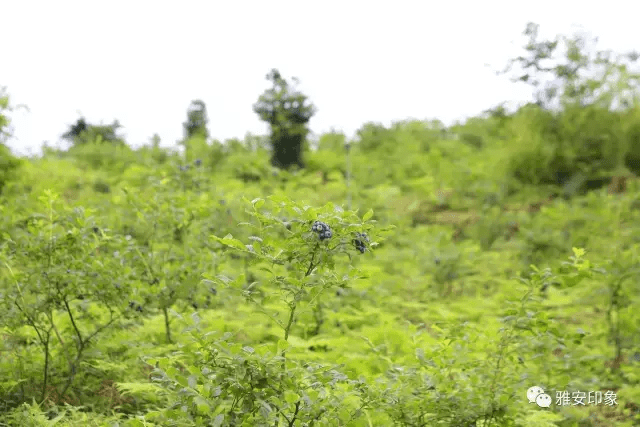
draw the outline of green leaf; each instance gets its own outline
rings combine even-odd
[[[286,390],[284,394],[285,400],[288,403],[292,405],[296,403],[299,399],[299,395],[294,392],[290,390]]]
[[[195,389],[197,386],[197,380],[195,376],[194,375],[190,375],[188,378],[188,386]]]
[[[317,390],[313,389],[309,389],[306,393],[309,398],[312,402],[314,402],[318,399],[319,393]]]
[[[225,418],[224,414],[218,414],[214,420],[212,425],[215,427],[219,427],[223,425],[224,419]]]
[[[584,256],[585,252],[586,251],[582,248],[577,248],[573,247],[572,250],[574,254],[577,258]]]
[[[260,198],[256,198],[251,201],[251,204],[255,207],[253,208],[258,209],[264,205],[265,201],[264,199]]]
[[[218,241],[224,245],[246,252],[247,250],[246,246],[240,241],[236,239],[231,237],[231,235],[227,235],[227,236],[221,239],[215,236],[212,236],[214,240]]]
[[[278,352],[280,352],[288,349],[289,347],[289,343],[286,341],[282,339],[279,339],[277,343],[277,348]]]
[[[198,396],[194,398],[194,403],[196,406],[197,410],[199,414],[206,414],[210,412],[211,408],[207,401],[203,398],[199,396]]]
[[[363,218],[363,222],[367,221],[372,218],[373,214],[373,210],[371,209],[370,209],[364,214]]]

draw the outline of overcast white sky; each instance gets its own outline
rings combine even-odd
[[[59,1],[0,0],[0,86],[6,86],[14,104],[26,104],[31,112],[18,111],[13,114],[15,137],[9,144],[15,152],[37,151],[45,140],[53,144],[82,113],[90,123],[120,121],[127,142],[135,147],[148,142],[153,133],[159,133],[165,145],[172,145],[182,137],[187,108],[193,99],[201,98],[207,105],[210,131],[214,138],[242,137],[248,132],[263,134],[267,129],[252,110],[252,105],[268,86],[265,76],[271,68],[278,68],[285,78],[296,76],[302,81],[299,87],[319,109],[309,125],[316,134],[334,128],[351,136],[367,120],[388,124],[393,120],[437,118],[447,123],[476,114],[505,100],[530,100],[530,88],[511,84],[506,76],[497,77],[493,71],[503,67],[509,58],[519,54],[524,40],[522,33],[528,20],[541,24],[541,35],[570,34],[579,25],[601,39],[597,46],[623,52],[639,47],[640,30],[629,0],[601,2],[577,1],[363,1],[152,1]]]

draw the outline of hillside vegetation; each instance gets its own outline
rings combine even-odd
[[[640,112],[634,75],[620,57],[586,54],[580,38],[538,42],[535,25],[526,30],[530,38],[515,78],[530,83],[544,71],[554,75],[553,86],[537,84],[536,101],[510,112],[500,107],[450,127],[436,120],[364,124],[352,142],[339,132],[326,133],[308,142],[305,126],[314,110],[300,93],[294,93],[298,110],[285,117],[273,108],[289,90],[277,71],[269,75],[276,89],[261,98],[255,109],[271,126],[271,135],[219,142],[208,135],[205,104],[196,100],[188,113],[183,153],[162,148],[157,142],[134,150],[115,133],[120,124],[99,127],[78,121],[65,136],[72,144],[68,150],[45,147],[42,155],[18,159],[2,144],[0,149],[0,426],[534,426],[640,426]],[[553,400],[547,409],[528,401],[527,389],[539,385]],[[5,92],[0,113],[3,143],[9,136],[10,101]],[[566,49],[559,66],[545,67],[542,62],[563,45]],[[579,394],[602,392],[602,402],[579,404]],[[300,144],[299,157],[282,157],[287,143]],[[600,70],[587,78],[580,70]]]

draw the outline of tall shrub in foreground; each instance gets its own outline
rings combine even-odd
[[[170,179],[151,178],[149,188],[141,190],[123,188],[126,198],[126,209],[134,220],[133,224],[127,226],[134,251],[133,262],[139,271],[139,286],[136,299],[132,303],[140,312],[149,313],[159,310],[163,314],[165,329],[165,340],[170,344],[173,340],[172,336],[170,310],[180,301],[185,302],[190,300],[196,292],[196,286],[199,280],[197,270],[193,267],[201,261],[198,255],[200,247],[191,243],[191,228],[196,221],[207,213],[207,205],[198,201],[191,193],[171,187]]]
[[[126,302],[129,291],[127,276],[131,273],[119,253],[123,246],[123,242],[99,229],[91,209],[62,207],[54,193],[48,192],[41,199],[43,209],[19,221],[15,228],[5,235],[0,254],[3,272],[0,278],[0,323],[9,338],[10,362],[15,364],[13,371],[6,370],[0,379],[1,401],[16,404],[36,398],[40,402],[48,400],[58,404],[70,393],[83,375],[84,363],[99,340],[128,313]],[[95,257],[102,252],[108,256]]]
[[[590,264],[581,257],[585,251],[573,248],[574,256],[556,273],[549,269],[539,269],[532,265],[532,273],[521,280],[521,285],[506,302],[498,316],[499,330],[457,321],[453,324],[434,323],[429,326],[430,336],[426,336],[425,329],[418,326],[414,335],[416,364],[405,366],[390,366],[385,378],[381,378],[372,399],[374,406],[386,412],[396,425],[411,426],[439,425],[456,427],[495,426],[552,426],[564,418],[556,412],[542,411],[537,407],[527,406],[525,391],[534,384],[550,391],[573,386],[571,374],[578,364],[574,352],[587,333],[565,325],[551,314],[545,304],[540,290],[560,281],[574,287],[592,274]],[[560,362],[556,358],[557,351],[566,354]],[[437,342],[428,346],[435,335]]]
[[[228,235],[224,237],[212,236],[213,240],[223,245],[228,252],[245,254],[253,266],[267,273],[264,279],[247,284],[244,275],[233,278],[221,276],[205,278],[241,295],[281,329],[282,337],[275,343],[264,344],[256,348],[232,343],[230,334],[209,333],[203,336],[198,330],[198,317],[195,322],[193,347],[169,358],[148,361],[156,366],[155,379],[174,393],[175,405],[168,410],[149,414],[150,420],[166,422],[170,420],[175,425],[245,425],[249,426],[284,425],[346,425],[362,415],[362,409],[368,406],[363,380],[351,380],[335,367],[301,362],[295,358],[287,358],[290,337],[296,333],[296,320],[301,312],[312,307],[326,290],[347,286],[360,276],[350,261],[355,256],[364,256],[378,244],[367,235],[373,231],[372,211],[367,212],[362,218],[329,204],[320,209],[298,205],[284,198],[272,197],[266,200],[254,199],[248,210],[254,221],[244,224],[254,232],[247,243]]]

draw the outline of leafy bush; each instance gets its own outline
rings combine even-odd
[[[360,399],[360,392],[365,385],[360,381],[351,380],[334,368],[317,364],[289,365],[286,371],[282,371],[282,358],[270,352],[266,346],[256,349],[230,342],[231,334],[218,337],[210,333],[204,336],[200,331],[192,336],[197,345],[188,347],[199,356],[194,359],[189,353],[180,353],[167,358],[146,360],[150,364],[156,366],[153,375],[156,382],[170,391],[173,404],[165,410],[152,412],[147,415],[148,419],[154,422],[179,426],[208,425],[221,426],[226,425],[269,426],[283,421],[288,425],[334,425],[336,421],[348,423],[362,416],[361,408],[367,404]]]
[[[524,280],[518,297],[506,302],[501,319],[502,326],[496,334],[466,323],[448,326],[431,324],[430,329],[435,331],[444,339],[427,350],[419,343],[427,341],[422,330],[414,334],[416,364],[409,366],[390,365],[385,379],[380,379],[377,390],[373,391],[372,403],[383,408],[394,422],[400,425],[446,425],[465,426],[512,425],[520,415],[514,409],[514,402],[525,400],[522,390],[526,390],[529,379],[537,373],[538,359],[543,358],[560,345],[566,351],[571,339],[579,343],[582,333],[575,334],[562,327],[561,323],[549,316],[543,308],[540,290],[544,285],[567,276],[579,278],[572,284],[589,275],[582,274],[589,265],[581,263],[581,251],[575,251],[574,268],[555,278],[550,270],[535,270]],[[554,372],[546,372],[553,383],[544,384],[546,389],[552,389],[558,384],[567,384],[567,368],[560,365],[546,367]],[[529,417],[536,417],[536,413],[530,413],[520,422],[530,422]]]
[[[18,175],[19,169],[22,163],[21,160],[12,155],[11,151],[5,145],[0,142],[0,194],[8,183],[15,179]]]
[[[6,142],[12,135],[10,127],[10,120],[6,113],[13,110],[10,106],[9,101],[9,97],[6,93],[6,88],[2,87],[0,89],[0,195],[7,183],[16,177],[21,164],[20,160],[13,156],[10,150],[5,144]]]
[[[87,142],[73,147],[68,151],[66,155],[76,160],[81,165],[97,170],[106,170],[116,174],[124,172],[128,167],[136,162],[136,158],[132,149],[125,145],[116,145],[104,144],[97,141],[95,142]]]
[[[345,375],[324,366],[287,361],[286,354],[294,324],[307,303],[312,308],[317,305],[324,292],[332,288],[344,287],[357,278],[354,272],[340,277],[335,270],[335,258],[342,254],[349,256],[357,250],[361,254],[377,244],[363,237],[362,231],[370,231],[371,226],[365,223],[373,214],[369,211],[360,222],[353,214],[327,206],[320,210],[309,207],[301,207],[284,198],[270,197],[267,210],[263,199],[252,200],[250,213],[256,222],[247,225],[254,229],[256,235],[250,237],[251,244],[246,245],[229,235],[223,238],[212,236],[215,241],[232,250],[249,256],[250,262],[258,265],[271,276],[266,283],[254,281],[247,284],[243,275],[234,280],[224,276],[217,276],[206,279],[221,286],[237,290],[282,329],[282,338],[278,340],[275,352],[269,352],[267,345],[258,353],[252,348],[229,344],[230,333],[209,343],[194,335],[199,344],[196,354],[203,356],[180,370],[170,364],[177,359],[164,359],[156,371],[160,382],[175,393],[176,405],[160,414],[151,414],[150,418],[183,420],[186,425],[224,425],[269,425],[282,419],[290,425],[313,422],[330,426],[336,419],[346,422],[361,414],[356,404],[359,400],[355,392],[362,385],[360,381],[349,381]],[[281,295],[285,313],[269,302],[277,293]],[[282,213],[297,217],[295,221],[285,224],[277,217]],[[352,386],[351,392],[340,387],[341,383]],[[185,376],[180,372],[185,370],[192,375]]]
[[[23,402],[37,396],[43,401],[50,398],[60,402],[83,374],[82,367],[91,349],[108,328],[115,326],[127,314],[126,300],[130,290],[129,271],[117,254],[123,243],[115,236],[110,236],[98,228],[90,209],[71,209],[58,208],[57,196],[50,192],[40,199],[45,212],[34,214],[22,219],[19,226],[13,229],[2,246],[2,261],[9,271],[2,279],[11,286],[2,286],[3,313],[0,317],[0,323],[12,339],[25,339],[41,352],[39,357],[32,353],[32,360],[41,364],[37,377],[30,367],[18,361],[30,353],[27,347],[13,354],[14,360],[20,368],[3,378],[1,386],[5,393],[2,400],[8,403]],[[92,258],[101,252],[112,254],[100,260]]]

